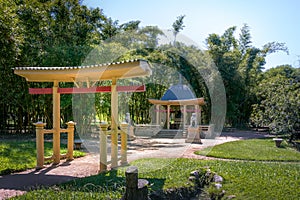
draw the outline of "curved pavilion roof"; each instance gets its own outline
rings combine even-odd
[[[148,62],[144,60],[136,59],[137,60],[132,60],[120,62],[86,66],[59,67],[18,67],[14,68],[14,73],[20,76],[25,77],[27,81],[32,82],[55,82],[53,81],[62,82],[80,82],[106,80],[110,80],[114,78],[119,79],[138,77],[149,75],[152,73]]]
[[[182,100],[191,99],[195,99],[196,97],[189,87],[186,85],[180,84],[176,84],[178,85],[172,85],[165,93],[162,97],[161,100]]]
[[[165,105],[205,105],[204,98],[197,98],[188,86],[183,84],[176,84],[178,85],[173,85],[168,89],[160,100],[156,99],[148,99],[150,103],[154,104]]]

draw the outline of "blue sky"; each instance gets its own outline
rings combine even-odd
[[[90,0],[83,0],[83,4],[93,8],[98,7],[102,9],[105,15],[115,20],[119,20],[119,24],[134,20],[141,20],[141,26],[155,25],[162,29],[170,29],[173,23],[179,15],[185,15],[184,23],[185,27],[181,33],[194,41],[203,49],[205,49],[204,41],[210,33],[223,34],[226,29],[232,26],[237,26],[237,36],[244,23],[249,25],[251,32],[253,45],[259,48],[265,44],[274,41],[287,43],[286,44],[289,49],[289,55],[283,52],[274,53],[267,57],[266,69],[283,64],[290,64],[295,67],[299,67],[300,53],[300,43],[298,38],[300,37],[300,0],[183,0]]]

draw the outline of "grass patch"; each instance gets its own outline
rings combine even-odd
[[[36,143],[33,141],[4,141],[6,142],[1,141],[0,144],[0,175],[9,174],[14,172],[23,171],[27,169],[33,168],[36,167]],[[52,143],[50,142],[45,142],[44,145],[45,152],[45,156],[51,156],[52,154]],[[85,155],[85,153],[84,152],[76,151],[75,149],[74,153],[74,157],[80,157]],[[61,154],[65,154],[67,151],[67,146],[63,144],[61,146]]]
[[[226,196],[231,195],[236,195],[236,199],[300,199],[300,194],[297,187],[300,185],[300,165],[297,163],[273,163],[251,162],[218,161],[216,160],[198,160],[181,158],[179,159],[141,159],[131,163],[139,168],[139,178],[145,178],[151,183],[150,190],[184,187],[187,187],[191,184],[187,181],[190,172],[205,166],[209,166],[214,171],[225,178],[224,184],[222,189],[226,190]],[[120,168],[117,170],[85,178],[78,179],[64,184],[30,192],[22,196],[13,198],[16,199],[105,199],[120,199],[125,191],[125,168]]]
[[[253,139],[249,140],[242,140],[225,143],[199,151],[195,152],[196,154],[201,155],[212,157],[231,159],[247,160],[264,161],[285,161],[296,162],[300,161],[300,153],[294,149],[288,146],[287,142],[283,142],[282,147],[278,149],[275,145],[275,142],[271,139]]]

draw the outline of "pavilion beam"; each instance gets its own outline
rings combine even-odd
[[[60,93],[58,93],[58,87],[59,83],[58,81],[54,81],[53,88],[53,164],[59,164],[60,160]]]
[[[117,79],[115,78],[112,79],[111,92],[111,163],[111,168],[116,168],[118,165],[118,100],[117,83]]]
[[[58,93],[63,94],[67,94],[92,93],[107,92],[111,92],[111,86],[96,86],[98,87],[93,87],[83,88],[79,87],[79,88],[72,87],[74,88],[58,88]],[[142,86],[117,86],[117,92],[142,92],[146,91],[146,89],[145,85],[140,85]],[[53,88],[29,88],[29,94],[53,94]]]

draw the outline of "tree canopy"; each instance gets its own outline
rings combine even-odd
[[[221,88],[216,86],[216,82],[223,82],[226,90],[226,125],[231,126],[269,126],[274,133],[292,132],[299,129],[299,70],[286,65],[263,71],[267,55],[281,51],[288,53],[288,49],[283,42],[270,42],[260,47],[253,46],[250,28],[246,23],[241,28],[236,38],[237,26],[230,27],[221,35],[213,33],[209,34],[206,40],[207,50],[201,50],[197,47],[187,45],[175,39],[184,26],[183,22],[185,15],[179,15],[172,25],[174,40],[167,44],[159,44],[160,40],[164,36],[164,32],[155,26],[140,27],[140,20],[133,20],[122,24],[106,15],[100,8],[88,8],[76,0],[20,0],[16,1],[4,0],[0,3],[0,69],[1,74],[0,111],[1,118],[0,127],[2,131],[9,130],[11,125],[19,132],[30,131],[30,125],[39,120],[44,120],[51,128],[52,120],[52,97],[48,95],[28,95],[28,87],[51,87],[52,83],[27,83],[24,79],[13,74],[12,68],[16,66],[66,66],[87,65],[139,58],[146,59],[151,63],[153,69],[153,75],[147,79],[123,80],[118,84],[139,84],[146,83],[147,89],[144,93],[120,94],[123,101],[129,107],[122,107],[120,113],[130,112],[132,118],[135,123],[151,123],[151,106],[148,102],[148,98],[160,99],[170,84],[176,84],[179,80],[173,77],[183,76],[184,82],[192,87],[197,97],[204,97],[208,103],[204,108],[202,123],[210,123],[210,113],[225,113],[221,108],[212,108],[213,103],[222,101]],[[91,114],[92,110],[83,109],[90,101],[87,95],[75,96],[61,95],[62,120],[67,121],[73,119],[75,114],[82,116],[88,125],[96,116],[102,120],[109,120],[110,112],[110,95],[102,93],[94,96],[96,114]],[[83,100],[81,104],[76,105],[83,112],[75,113],[72,102]],[[60,87],[72,87],[74,83],[61,83]],[[101,81],[96,85],[110,85],[108,81]],[[217,68],[216,73],[210,69],[213,65]],[[218,73],[222,79],[217,81]],[[221,120],[215,123],[222,123]]]

